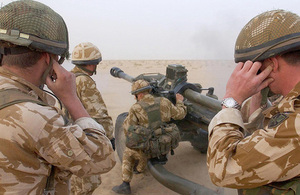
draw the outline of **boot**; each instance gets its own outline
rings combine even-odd
[[[158,164],[165,165],[168,160],[166,156],[167,155],[161,155],[161,156],[153,158],[150,159],[150,161],[153,165]]]
[[[131,192],[130,183],[128,182],[124,182],[124,180],[122,184],[118,186],[114,186],[112,189],[113,191],[119,194],[131,194]]]
[[[139,162],[140,161],[136,160],[133,168],[133,173],[135,174],[139,174],[142,173],[138,171],[137,168]]]
[[[139,174],[142,173],[138,171],[136,167],[133,168],[133,173],[135,174]]]

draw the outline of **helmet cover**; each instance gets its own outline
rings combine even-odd
[[[149,83],[150,82],[148,82],[144,80],[139,80],[135,81],[132,85],[132,87],[131,94],[134,95],[135,95],[139,93],[147,91],[148,92],[152,91],[151,90],[151,87]]]
[[[68,56],[68,49],[69,45],[68,38],[68,33],[66,25],[62,17],[54,11],[49,7],[39,2],[30,0],[23,0],[19,1],[15,1],[6,5],[0,9],[0,41],[13,44],[11,47],[20,46],[24,46],[29,48],[33,50],[55,54],[64,57]]]
[[[72,63],[78,65],[98,65],[102,60],[102,56],[100,50],[93,44],[89,42],[85,42],[77,45],[75,47],[72,53]]]
[[[255,61],[260,61],[288,51],[296,50],[300,49],[300,17],[297,15],[291,12],[283,10],[271,10],[258,15],[249,21],[243,28],[238,36],[235,46],[235,55],[234,53],[235,62],[244,62],[248,60]]]

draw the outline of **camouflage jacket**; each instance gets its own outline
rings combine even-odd
[[[71,72],[76,73],[83,73],[86,75],[81,75],[76,77],[77,93],[77,94],[81,101],[83,105],[91,117],[104,127],[104,128],[106,132],[106,136],[110,139],[114,138],[113,137],[113,124],[111,116],[108,115],[107,107],[106,106],[100,92],[96,87],[96,84],[94,80],[83,70],[75,66],[71,71]]]
[[[161,99],[160,106],[160,110],[161,118],[162,122],[168,122],[172,119],[176,120],[180,120],[184,118],[186,116],[187,110],[186,106],[184,105],[182,101],[178,101],[175,106],[167,99],[163,97]],[[130,125],[140,125],[146,127],[148,127],[148,117],[146,112],[142,108],[140,104],[136,103],[130,108],[128,115],[125,120],[123,124],[123,126],[125,134],[127,134],[127,131]],[[149,104],[154,104],[154,98],[151,94],[147,94],[140,100]]]
[[[0,137],[1,141],[0,148],[0,194],[42,194],[52,166],[55,166],[55,180],[56,194],[67,194],[68,190],[67,182],[71,174],[75,174],[81,177],[87,175],[103,173],[108,172],[115,164],[113,150],[109,140],[105,135],[103,127],[90,118],[85,117],[77,119],[74,125],[70,126],[65,126],[61,110],[51,105],[55,103],[54,98],[30,83],[8,71],[0,67],[0,90],[14,88],[30,95],[48,104],[50,106],[43,106],[30,102],[25,102],[11,105],[0,110]]]
[[[226,108],[221,111],[214,117],[209,126],[209,144],[207,162],[210,176],[213,183],[219,186],[241,189],[242,188],[253,188],[275,182],[285,181],[300,175],[299,171],[300,165],[300,148],[299,144],[300,126],[300,83],[298,83],[293,90],[276,105],[269,108],[263,112],[263,119],[262,128],[256,130],[250,135],[245,138],[244,133],[247,129],[244,125],[242,113],[235,109]],[[256,116],[261,116],[257,112]]]

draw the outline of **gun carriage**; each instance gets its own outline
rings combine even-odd
[[[125,73],[120,69],[114,66],[110,71],[111,75],[118,78],[121,78],[131,83],[139,79],[143,79],[149,82],[152,89],[150,93],[156,96],[162,96],[168,98],[172,103],[176,103],[176,93],[181,93],[184,97],[184,103],[187,107],[187,115],[183,120],[173,121],[179,128],[181,137],[181,141],[189,141],[194,148],[202,153],[206,153],[208,144],[208,126],[211,120],[221,108],[221,104],[216,95],[214,95],[214,87],[204,88],[199,84],[187,83],[187,74],[188,70],[182,65],[174,64],[172,65],[168,65],[166,69],[166,75],[158,73],[149,73],[141,74],[137,77],[133,77]],[[221,194],[203,186],[168,172],[161,164],[153,164],[149,160],[148,166],[151,173],[160,183],[174,191],[181,194]],[[116,148],[118,156],[122,162],[123,152],[125,149],[125,136],[122,127],[124,120],[128,114],[127,112],[120,114],[117,118],[115,128]],[[205,90],[207,94],[202,94]]]

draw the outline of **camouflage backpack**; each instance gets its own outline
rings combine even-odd
[[[45,103],[19,90],[14,88],[10,88],[12,89],[1,89],[0,92],[0,109],[2,109],[11,105],[24,102],[31,102],[36,103],[40,105],[46,106],[49,105]]]
[[[179,145],[180,137],[180,133],[178,127],[173,123],[165,123],[161,121],[160,110],[160,98],[155,98],[155,103],[151,105],[144,102],[138,102],[141,106],[146,112],[148,117],[149,124],[147,128],[139,125],[133,125],[128,128],[128,132],[126,138],[126,146],[133,149],[140,149],[144,151],[151,158],[159,157],[167,154],[174,149]]]
[[[242,189],[238,190],[238,194],[241,195],[296,195],[300,194],[300,178],[298,177],[296,177],[289,180],[281,182],[274,182],[267,185],[251,189]]]

